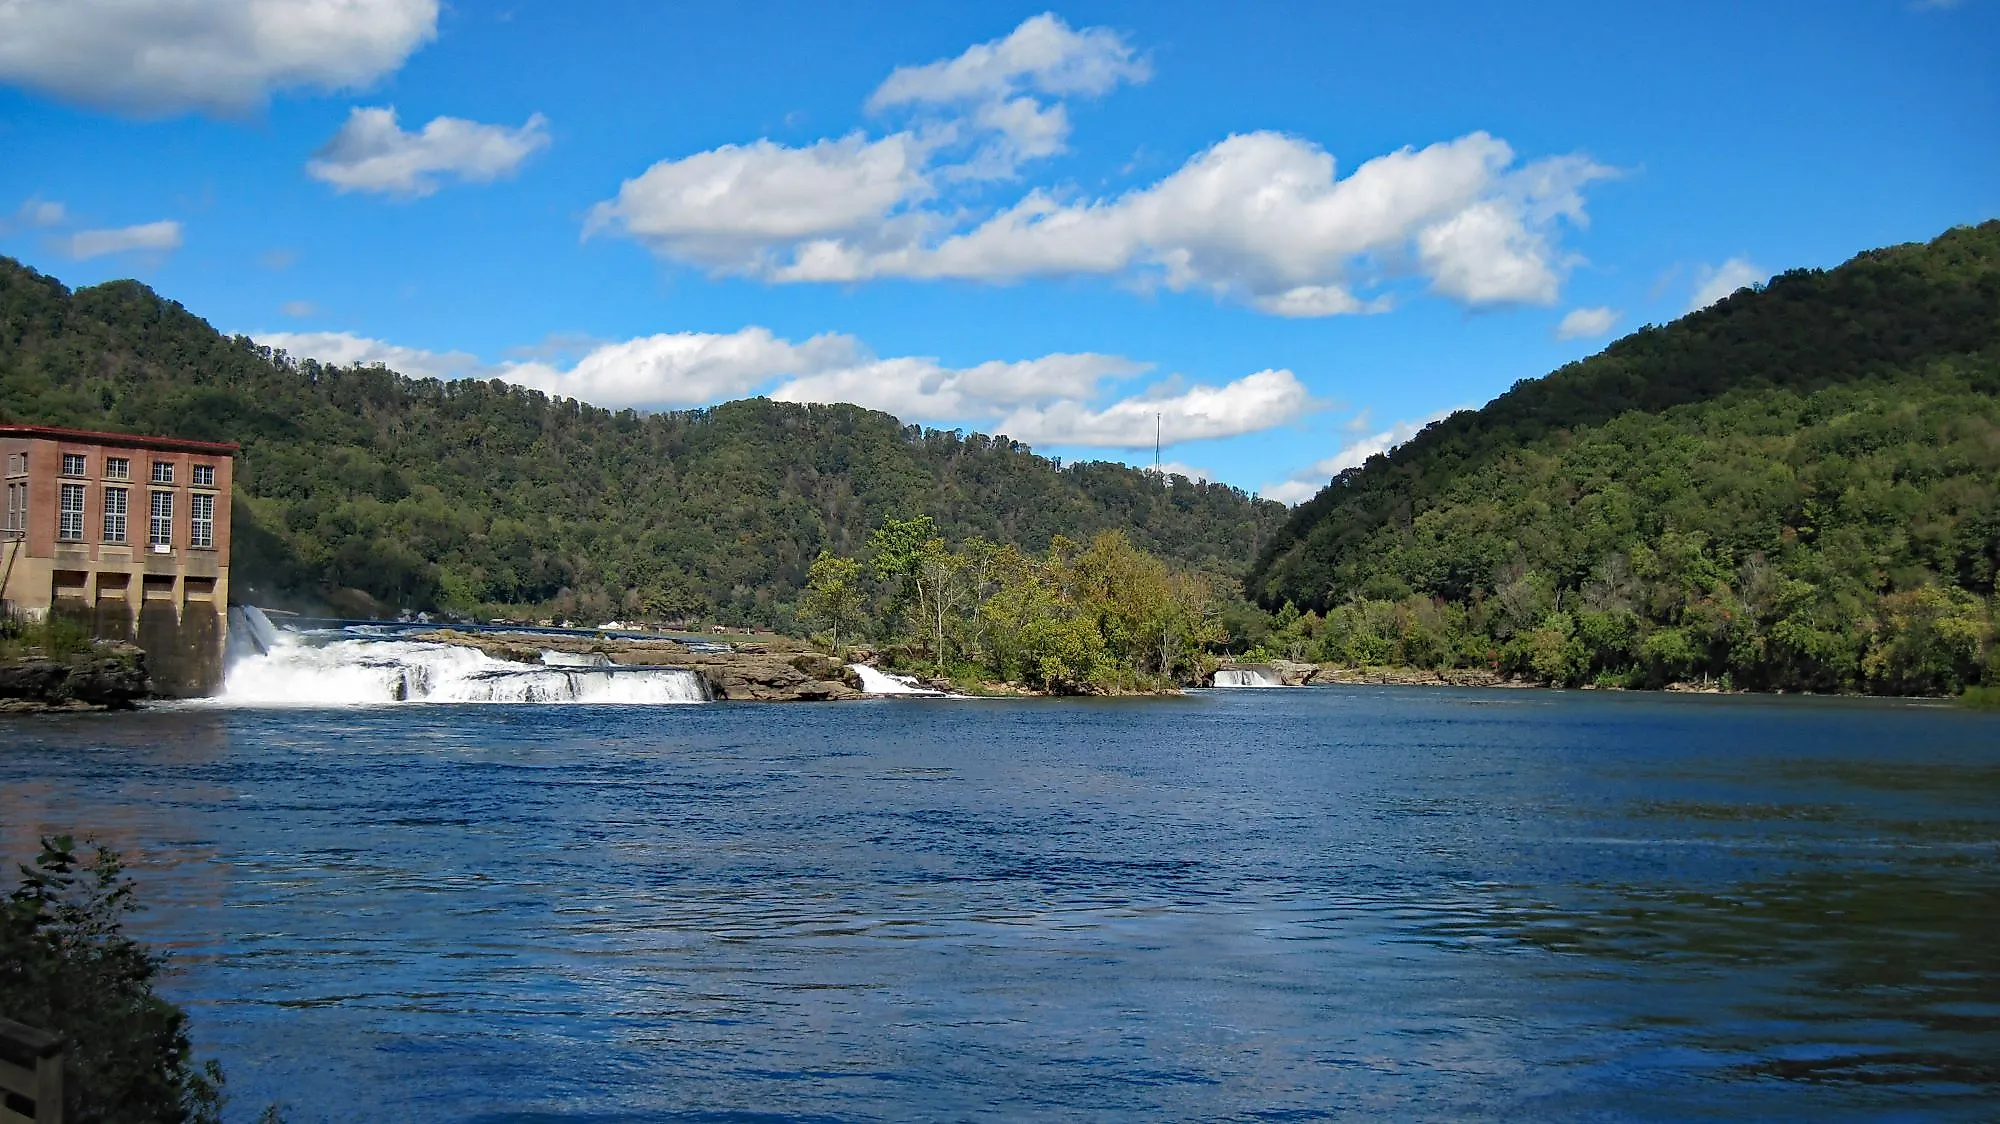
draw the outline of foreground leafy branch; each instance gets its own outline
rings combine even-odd
[[[33,864],[20,867],[21,881],[0,906],[0,1014],[59,1035],[65,1042],[65,1119],[76,1124],[205,1124],[219,1120],[223,1077],[218,1063],[194,1059],[185,1012],[153,992],[165,960],[125,935],[122,922],[136,907],[133,886],[114,851],[98,845],[84,858],[70,836],[46,838]]]

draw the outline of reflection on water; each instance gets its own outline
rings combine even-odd
[[[0,758],[0,845],[20,857],[40,830],[93,830],[133,855],[149,902],[145,935],[177,950],[176,993],[195,1006],[198,1037],[228,1064],[238,1106],[286,1100],[292,1119],[892,1118],[991,1116],[1744,1119],[1982,1118],[2000,1086],[2000,724],[1989,717],[1892,704],[1371,689],[1215,693],[1167,702],[641,708],[446,707],[413,711],[172,712],[14,723]]]

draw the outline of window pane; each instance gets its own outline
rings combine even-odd
[[[214,495],[196,494],[191,497],[191,546],[207,548],[213,546],[213,519]]]
[[[149,521],[149,544],[156,546],[170,546],[172,541],[173,496],[172,492],[152,492],[151,497],[151,505]]]
[[[65,541],[81,541],[83,532],[84,487],[79,484],[62,484],[59,493],[59,515],[58,538]]]
[[[152,468],[152,481],[158,483],[171,483],[174,479],[174,466],[172,462],[163,462],[155,461]]]
[[[129,479],[130,462],[128,458],[111,457],[106,460],[105,474],[107,478],[116,479]]]
[[[215,482],[215,470],[213,465],[195,465],[192,470],[192,483],[197,486],[213,487]]]
[[[104,506],[104,541],[112,543],[121,543],[126,542],[128,509],[128,490],[121,488],[110,488],[105,491]]]
[[[63,454],[61,475],[80,476],[85,473],[85,457],[80,454]]]

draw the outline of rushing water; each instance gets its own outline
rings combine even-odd
[[[699,676],[689,670],[665,667],[616,667],[607,658],[543,651],[540,666],[501,660],[471,648],[444,643],[382,639],[321,640],[281,635],[261,651],[232,659],[220,694],[206,705],[264,708],[290,706],[368,706],[392,703],[534,703],[669,704],[706,702],[709,695]]]
[[[46,831],[91,832],[129,854],[150,908],[136,924],[176,958],[169,991],[192,1008],[199,1045],[226,1063],[238,1117],[282,1100],[292,1120],[601,1121],[1073,1117],[1137,1119],[1992,1119],[2000,1092],[2000,721],[1943,707],[1855,702],[1317,687],[1112,703],[887,700],[820,706],[474,707],[174,711],[18,720],[0,727],[0,841],[18,858]]]

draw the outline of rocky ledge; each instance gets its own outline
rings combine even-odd
[[[1402,667],[1352,667],[1291,661],[1279,659],[1261,663],[1225,663],[1217,670],[1237,670],[1255,673],[1272,683],[1293,686],[1324,684],[1489,687],[1534,686],[1530,683],[1510,679],[1495,672],[1483,669],[1452,669],[1438,670]]]
[[[0,714],[39,713],[128,709],[152,694],[143,651],[132,644],[96,643],[89,652],[63,658],[45,658],[33,654],[0,661]]]
[[[561,637],[515,633],[468,633],[447,629],[421,634],[422,640],[473,647],[497,659],[538,665],[545,650],[580,656],[600,656],[620,666],[652,666],[688,669],[701,675],[714,699],[785,702],[842,700],[865,697],[855,673],[831,657],[808,650],[739,649],[727,652],[694,651],[677,641],[658,639],[616,639]]]

